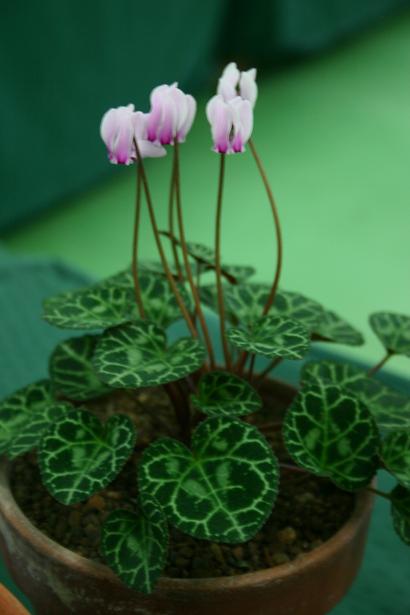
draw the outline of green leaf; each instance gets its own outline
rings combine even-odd
[[[399,536],[406,544],[410,546],[410,491],[406,489],[401,485],[397,485],[390,494],[391,500],[391,511],[393,519],[394,528]]]
[[[73,400],[82,401],[97,397],[106,393],[109,389],[97,376],[93,367],[92,360],[96,345],[99,336],[85,335],[85,336],[72,338],[62,342],[55,349],[50,357],[49,366],[49,370],[53,385],[57,392]]]
[[[19,390],[0,403],[0,454],[6,453],[11,459],[36,447],[43,434],[54,420],[66,413],[72,407],[68,404],[57,402],[54,398],[50,380],[41,380]]]
[[[314,328],[315,337],[319,340],[355,346],[361,345],[364,343],[364,339],[361,333],[340,317],[334,311],[323,310],[323,313],[318,323]]]
[[[304,386],[293,402],[285,417],[283,431],[285,444],[289,453],[297,464],[318,475],[328,477],[340,487],[349,490],[357,490],[367,485],[373,476],[377,466],[377,457],[379,442],[378,431],[372,416],[366,407],[358,400],[344,391],[341,387],[324,381],[312,379],[309,385]]]
[[[161,327],[166,328],[171,324],[182,317],[181,312],[174,294],[166,278],[160,275],[146,272],[139,274],[139,281],[142,301],[144,308],[146,318]],[[132,299],[133,307],[136,303],[134,289],[134,283],[131,271],[128,269],[113,276],[105,281],[105,285],[113,285],[128,290]],[[179,292],[188,310],[193,312],[193,302],[191,297],[182,284],[176,284]]]
[[[114,326],[135,318],[137,314],[135,302],[130,289],[112,285],[106,285],[104,283],[87,288],[71,292],[67,292],[45,300],[43,306],[43,318],[51,324],[61,328],[84,330],[94,330]]]
[[[116,510],[107,517],[102,529],[102,540],[101,547],[102,553],[108,565],[129,588],[145,593],[151,593],[166,563],[168,540],[168,529],[165,516],[156,500],[147,493],[143,493],[143,505],[140,504],[137,514],[127,510]]]
[[[390,433],[384,441],[382,447],[381,456],[387,469],[398,481],[401,485],[410,490],[410,428],[408,429]]]
[[[311,378],[318,378],[339,385],[364,403],[372,414],[380,431],[384,433],[403,428],[410,428],[410,400],[400,392],[386,386],[378,380],[367,376],[366,371],[353,365],[328,361],[306,363],[302,373],[302,385],[305,381],[308,385]]]
[[[233,345],[241,349],[255,354],[259,354],[270,358],[281,357],[289,359],[301,359],[309,349],[310,335],[307,329],[294,320],[269,315],[260,318],[255,321],[244,326],[240,326],[229,329],[226,334],[227,338]]]
[[[233,286],[224,286],[224,292],[225,306],[228,320],[235,323],[239,322],[243,325],[253,322],[263,315],[264,308],[267,302],[271,289],[270,285],[258,283],[244,283]],[[268,315],[285,317],[297,321],[311,331],[315,328],[320,321],[324,310],[320,304],[298,293],[287,291],[277,290],[274,303],[270,310]],[[206,285],[201,290],[201,297],[205,304],[217,311],[216,291],[213,285]]]
[[[255,267],[244,265],[227,265],[223,264],[223,269],[228,275],[235,279],[237,284],[242,284],[245,282],[256,273]]]
[[[224,297],[227,317],[239,322],[243,325],[251,324],[263,315],[263,309],[269,296],[270,286],[265,284],[252,283],[234,286],[226,286],[224,289]]]
[[[53,424],[43,438],[39,452],[39,462],[43,483],[52,495],[60,502],[67,505],[82,501],[108,485],[118,474],[133,451],[136,437],[135,429],[129,417],[121,414],[112,415],[104,424],[86,409],[79,408],[72,411]]]
[[[259,395],[253,387],[246,381],[231,373],[222,371],[215,371],[207,373],[201,377],[198,386],[198,395],[191,395],[191,401],[193,405],[200,409],[206,414],[210,416],[242,416],[256,411],[260,409],[262,405],[262,401]]]
[[[389,312],[379,312],[371,315],[369,321],[374,332],[380,340],[388,352],[410,356],[410,316],[403,315]]]
[[[274,303],[269,313],[274,313],[295,320],[307,328],[311,333],[315,330],[323,317],[324,309],[319,303],[299,293],[279,290],[276,295]]]
[[[213,417],[202,422],[193,433],[192,452],[180,442],[169,438],[158,439],[144,451],[139,468],[139,485],[155,496],[163,507],[170,522],[182,531],[197,538],[233,543],[247,541],[261,528],[271,511],[278,491],[278,465],[269,444],[255,427],[241,421],[224,417]]]
[[[94,363],[98,376],[110,386],[118,388],[136,388],[163,384],[180,379],[197,370],[205,362],[205,350],[201,342],[192,338],[181,338],[168,347],[165,332],[154,324],[143,321],[137,321],[106,331],[98,342],[94,356]]]

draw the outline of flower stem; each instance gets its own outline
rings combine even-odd
[[[387,351],[386,355],[374,366],[370,369],[368,370],[367,375],[367,376],[371,377],[372,376],[382,368],[386,363],[393,355],[394,353]]]
[[[181,440],[186,444],[188,444],[190,440],[191,430],[191,418],[189,404],[186,399],[181,393],[177,385],[174,381],[173,383],[168,383],[163,386],[168,395],[174,410],[176,419],[179,425]]]
[[[171,237],[174,237],[174,206],[175,202],[174,198],[175,184],[175,158],[172,166],[171,181],[169,194],[168,213],[168,230]],[[175,241],[171,241],[171,245],[174,261],[175,267],[177,272],[178,280],[181,281],[183,280],[183,276],[178,254],[177,245]]]
[[[256,380],[256,384],[261,384],[264,378],[278,365],[282,362],[283,358],[284,357],[275,357],[275,358],[271,360],[264,370],[258,374]]]
[[[391,501],[391,498],[389,494],[372,487],[367,487],[366,490],[372,493],[390,501]]]
[[[232,369],[231,357],[225,331],[225,313],[221,274],[221,220],[223,193],[223,187],[225,167],[225,154],[221,153],[220,156],[220,167],[218,187],[215,235],[215,266],[218,306],[220,325],[220,333],[226,366],[228,370]]]
[[[279,466],[285,470],[291,471],[296,473],[308,475],[309,474],[308,470],[305,469],[296,465],[283,462],[279,462]]]
[[[264,315],[268,313],[274,301],[279,282],[282,269],[283,251],[282,235],[281,230],[279,217],[276,205],[270,185],[260,158],[253,142],[250,138],[249,143],[250,149],[254,158],[260,174],[266,191],[271,208],[274,220],[277,246],[277,258],[275,275],[269,295],[263,311]]]
[[[184,265],[188,281],[194,301],[196,313],[202,329],[211,367],[215,368],[215,357],[209,332],[202,309],[198,291],[195,285],[190,264],[186,241],[181,200],[180,176],[179,167],[179,145],[177,140],[175,140],[174,147],[174,156],[175,174],[174,172],[177,213],[179,232]]]
[[[283,246],[281,229],[278,211],[268,179],[265,171],[252,139],[250,139],[248,143],[264,185],[273,216],[275,229],[277,250],[276,268],[273,282],[265,305],[263,311],[263,315],[266,315],[269,311],[274,301],[278,287],[282,269],[283,253]],[[246,352],[243,352],[240,358],[236,369],[241,373],[246,359]]]
[[[189,313],[184,303],[175,281],[170,270],[161,241],[161,240],[150,193],[147,179],[141,156],[139,150],[137,140],[134,141],[137,157],[137,162],[139,166],[147,202],[151,224],[152,226],[157,247],[164,270],[169,284],[175,296],[178,305],[190,331],[193,337],[198,338],[198,333],[193,323]]]
[[[139,167],[137,165],[137,179],[136,192],[135,215],[133,234],[132,263],[132,273],[134,285],[135,298],[141,318],[145,318],[145,313],[142,300],[138,274],[138,240],[141,206],[141,177]]]

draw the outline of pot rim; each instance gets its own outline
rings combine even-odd
[[[173,593],[215,591],[240,587],[248,587],[269,582],[282,581],[294,574],[303,574],[310,569],[321,565],[327,559],[336,553],[344,543],[348,542],[354,538],[361,521],[371,509],[373,501],[373,493],[363,490],[356,494],[355,505],[351,515],[342,527],[329,539],[321,545],[292,561],[269,568],[232,576],[228,576],[191,579],[161,577],[153,593],[172,590]],[[3,458],[0,468],[0,510],[9,525],[38,551],[56,563],[70,567],[78,573],[117,585],[125,586],[110,568],[103,564],[96,562],[77,554],[54,541],[32,524],[20,508],[14,498],[10,488],[8,476],[10,464]]]

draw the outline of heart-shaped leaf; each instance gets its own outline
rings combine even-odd
[[[180,379],[194,372],[205,362],[205,350],[201,342],[192,338],[181,338],[168,347],[165,332],[154,324],[143,321],[137,321],[111,329],[104,333],[97,345],[94,357],[94,363],[98,376],[110,386],[118,388],[136,388],[163,384]]]
[[[49,370],[53,385],[58,393],[74,400],[82,401],[97,397],[106,393],[109,389],[98,377],[92,364],[92,360],[96,345],[99,336],[85,335],[85,336],[72,338],[62,342],[57,346],[50,357],[49,366]]]
[[[254,354],[259,354],[270,358],[281,357],[289,359],[302,359],[309,349],[310,337],[309,331],[304,326],[293,320],[276,316],[271,316],[267,315],[259,318],[253,322],[243,326],[234,327],[228,330],[226,334],[229,341],[235,346],[241,349]]]
[[[0,403],[0,454],[6,453],[11,459],[35,448],[41,439],[42,435],[57,418],[65,414],[71,409],[70,405],[56,401],[53,395],[52,386],[50,380],[41,380],[19,390]]]
[[[139,485],[155,496],[163,507],[169,521],[182,531],[197,538],[233,543],[243,542],[251,538],[265,522],[272,509],[278,491],[278,465],[269,444],[255,427],[238,420],[224,417],[213,417],[204,421],[194,430],[192,441],[192,452],[179,441],[168,438],[158,440],[145,449],[139,468]]]
[[[410,546],[410,490],[406,489],[402,485],[397,485],[390,494],[391,500],[391,511],[393,519],[394,528],[399,536],[406,544]]]
[[[242,284],[245,282],[256,273],[255,267],[244,265],[228,265],[224,264],[223,267],[224,271],[230,276],[235,279],[237,284]]]
[[[130,289],[102,283],[80,290],[63,293],[45,300],[43,306],[43,316],[47,322],[61,328],[84,330],[94,330],[114,326],[132,319],[137,316],[135,300]]]
[[[364,344],[364,339],[361,333],[334,312],[333,311],[323,310],[323,313],[318,323],[314,328],[314,339],[342,344],[356,346]]]
[[[247,324],[253,322],[262,316],[271,290],[270,285],[258,283],[245,283],[234,286],[226,286],[224,290],[225,306],[228,320],[235,323]],[[278,290],[276,294],[274,303],[269,311],[269,315],[285,317],[297,321],[312,332],[320,320],[324,311],[320,304],[298,293],[288,291]],[[201,288],[201,299],[212,309],[217,310],[216,294],[211,285]]]
[[[274,303],[269,313],[275,314],[295,320],[307,328],[311,333],[315,330],[323,317],[324,309],[319,303],[299,293],[279,290],[276,295]]]
[[[39,462],[43,483],[52,495],[60,502],[67,505],[83,501],[109,484],[118,474],[133,451],[136,438],[135,428],[128,416],[119,414],[112,415],[104,424],[86,409],[79,408],[72,411],[53,424],[43,438],[39,451]]]
[[[151,593],[166,563],[168,540],[168,529],[165,516],[157,501],[149,493],[144,493],[142,499],[140,493],[140,505],[137,514],[127,510],[114,510],[107,518],[102,529],[102,540],[101,547],[102,553],[108,565],[129,588],[145,593]]]
[[[370,324],[373,330],[384,346],[389,353],[400,354],[410,356],[410,316],[387,312],[374,313],[370,317]]]
[[[182,317],[181,312],[174,294],[167,279],[162,275],[145,272],[138,275],[141,296],[146,318],[160,327],[166,328],[171,324]],[[132,298],[132,309],[135,310],[134,282],[131,271],[128,269],[109,278],[103,282],[107,285],[113,285],[127,290]],[[182,284],[177,284],[178,290],[188,310],[193,312],[193,303],[190,295]]]
[[[224,295],[227,318],[235,322],[239,322],[243,325],[251,324],[263,315],[263,310],[268,298],[270,290],[270,286],[265,284],[253,283],[233,286],[227,286],[224,289]]]
[[[398,482],[406,488],[410,490],[410,427],[409,429],[393,432],[388,435],[384,441],[382,447],[381,456],[386,467],[389,472],[394,475]]]
[[[340,387],[324,381],[311,379],[309,386],[304,386],[293,402],[285,417],[283,431],[285,444],[289,453],[297,464],[320,476],[327,476],[341,488],[354,491],[368,485],[376,469],[379,440],[378,432],[373,417],[363,404]]]
[[[366,371],[353,365],[328,361],[310,362],[305,365],[302,372],[302,384],[309,384],[311,378],[317,378],[341,386],[365,404],[372,414],[380,431],[384,433],[394,430],[405,428],[410,428],[410,400],[400,392],[386,386],[378,380],[367,376]]]
[[[222,371],[215,371],[207,373],[201,377],[198,386],[198,395],[191,395],[191,401],[193,405],[200,409],[206,414],[210,416],[242,416],[256,411],[260,409],[262,405],[262,401],[259,395],[253,387],[246,381],[231,373]]]

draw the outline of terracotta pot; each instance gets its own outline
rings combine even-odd
[[[348,590],[357,573],[362,560],[372,505],[372,496],[368,491],[358,494],[352,515],[342,528],[323,545],[291,562],[273,568],[231,577],[208,579],[179,579],[161,578],[155,591],[149,596],[138,593],[125,587],[108,568],[77,555],[51,540],[33,526],[18,507],[11,493],[8,482],[7,464],[3,463],[0,468],[0,547],[8,568],[16,583],[31,601],[38,615],[102,615],[111,613],[120,615],[324,615],[338,603]],[[282,397],[292,397],[294,392],[289,386],[281,388]]]
[[[0,583],[0,611],[1,615],[29,615],[28,611],[25,608],[16,598],[4,585]]]

